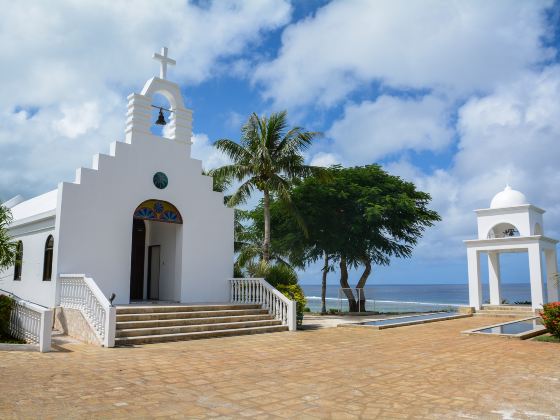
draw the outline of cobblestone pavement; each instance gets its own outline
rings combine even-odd
[[[495,323],[497,318],[475,317],[378,331],[369,329],[334,328],[150,345],[140,347],[107,349],[72,342],[61,345],[60,351],[44,354],[33,352],[0,352],[0,418],[145,418],[149,417],[194,418],[328,418],[341,419],[364,418],[555,418],[560,412],[560,345],[549,343],[461,335],[459,331]]]

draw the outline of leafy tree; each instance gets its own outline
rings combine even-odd
[[[15,260],[16,254],[16,245],[9,236],[7,230],[7,226],[11,223],[12,219],[11,213],[9,209],[1,205],[0,206],[0,270],[6,269],[13,265]]]
[[[313,139],[320,133],[305,131],[300,126],[288,129],[287,118],[287,112],[272,113],[269,117],[260,117],[253,113],[243,127],[241,138],[239,143],[229,139],[222,139],[215,142],[215,147],[231,159],[232,163],[213,170],[211,174],[221,180],[228,182],[235,181],[242,183],[228,200],[228,205],[234,206],[245,202],[255,190],[261,191],[263,195],[264,229],[262,243],[262,258],[266,263],[271,259],[270,246],[271,236],[270,225],[270,204],[273,194],[285,201],[290,202],[289,192],[294,181],[310,175],[319,170],[305,164],[302,152],[308,148]]]
[[[272,233],[271,246],[271,251],[277,261],[298,268],[302,269],[311,262],[323,259],[322,292],[322,313],[326,313],[326,283],[328,272],[333,271],[333,264],[336,260],[336,256],[325,252],[315,242],[316,238],[309,236],[294,219],[294,212],[292,208],[282,201],[274,200],[271,204],[271,229]],[[263,217],[262,201],[256,208],[246,213],[247,220],[251,221],[251,229],[255,237],[262,237]],[[306,226],[311,226],[315,230],[314,220],[310,219],[304,222]]]
[[[365,296],[354,297],[348,282],[348,268],[363,266],[363,271],[355,288],[363,289],[375,265],[388,265],[392,257],[403,258],[410,257],[414,247],[426,228],[431,226],[440,219],[439,215],[427,207],[431,199],[429,194],[417,190],[414,184],[387,173],[376,164],[362,167],[345,168],[333,167],[328,170],[330,175],[326,181],[311,177],[302,180],[292,191],[292,203],[305,224],[307,231],[307,236],[299,229],[282,202],[272,205],[272,218],[285,221],[274,225],[279,231],[274,233],[278,239],[273,245],[278,252],[287,252],[291,260],[307,263],[323,258],[324,264],[323,280],[326,285],[326,273],[330,268],[330,262],[337,261],[340,269],[340,286],[344,289],[351,311],[365,310]]]

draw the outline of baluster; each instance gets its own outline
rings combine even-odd
[[[253,285],[253,302],[254,304],[258,303],[258,285],[257,281],[254,280],[252,281]]]
[[[240,281],[236,281],[236,287],[235,285],[236,293],[236,302],[239,303],[241,302],[241,283]]]
[[[252,303],[253,299],[253,282],[251,281],[248,282],[249,294],[249,300],[248,298],[249,303]]]
[[[265,291],[265,293],[266,305],[265,305],[268,312],[270,313],[270,292],[267,288]]]

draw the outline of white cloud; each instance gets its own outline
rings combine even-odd
[[[459,149],[449,170],[438,170],[432,173],[424,173],[404,159],[387,165],[386,169],[415,181],[420,189],[430,192],[433,197],[433,206],[441,213],[443,220],[437,227],[428,231],[418,251],[420,255],[438,258],[450,256],[464,256],[463,239],[475,238],[476,232],[476,219],[473,209],[487,208],[493,195],[504,188],[506,183],[526,194],[530,202],[545,209],[545,234],[554,237],[560,236],[560,201],[558,197],[558,186],[560,182],[560,101],[560,66],[556,65],[536,73],[528,73],[515,82],[501,85],[494,93],[480,98],[473,98],[460,109],[457,125],[460,137]]]
[[[235,130],[239,131],[244,123],[245,123],[246,117],[243,115],[234,111],[230,111],[227,116],[226,122],[228,127]]]
[[[98,104],[94,102],[86,102],[75,107],[62,106],[61,110],[64,116],[60,119],[53,122],[54,129],[61,135],[72,139],[84,134],[90,130],[99,128],[100,119],[100,112]]]
[[[380,96],[375,102],[365,101],[359,104],[346,105],[343,117],[334,123],[326,134],[334,140],[333,150],[342,156],[346,162],[357,164],[371,163],[388,155],[405,150],[425,151],[423,150],[437,151],[448,145],[453,137],[453,131],[449,126],[448,103],[442,99],[432,96],[426,96],[418,100],[385,96]]]
[[[328,167],[340,163],[340,158],[332,153],[319,152],[313,156],[309,165],[323,167]]]
[[[224,154],[216,149],[205,133],[197,133],[192,136],[191,156],[202,161],[204,170],[211,170],[229,163],[231,162]]]
[[[169,53],[178,63],[168,71],[169,78],[183,85],[202,82],[226,70],[225,62],[241,60],[261,40],[263,33],[278,28],[290,20],[291,8],[289,1],[265,0],[256,2],[232,1],[199,2],[138,0],[133,3],[123,0],[57,0],[46,2],[38,0],[27,2],[8,2],[2,5],[2,24],[0,28],[0,47],[4,64],[0,81],[0,157],[0,195],[8,197],[20,192],[28,196],[55,187],[57,182],[73,178],[74,169],[81,165],[89,165],[92,154],[105,150],[111,141],[123,138],[126,108],[126,95],[140,91],[145,80],[158,73],[158,65],[150,56],[163,45],[169,46]]]
[[[529,67],[551,57],[554,52],[542,47],[541,40],[549,34],[543,11],[554,3],[550,0],[525,2],[475,0],[471,1],[425,0],[382,0],[373,2],[368,0],[343,1],[339,0],[322,7],[315,16],[286,27],[282,37],[282,47],[277,57],[260,65],[257,69],[253,81],[262,85],[265,97],[271,99],[280,107],[314,104],[330,106],[365,84],[380,81],[383,85],[400,88],[427,88],[459,94],[476,90],[491,90],[497,82],[512,81]]]

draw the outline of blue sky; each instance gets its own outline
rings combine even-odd
[[[5,62],[0,80],[0,200],[19,194],[29,197],[55,188],[60,180],[72,180],[76,166],[89,166],[94,153],[107,151],[109,142],[123,138],[127,94],[140,91],[144,82],[159,71],[150,54],[165,44],[178,63],[167,75],[181,85],[188,106],[194,110],[193,153],[208,169],[225,161],[210,145],[222,136],[237,139],[240,126],[251,112],[266,113],[287,108],[292,123],[326,133],[308,152],[307,161],[316,165],[381,163],[387,170],[412,181],[433,195],[433,207],[440,212],[444,220],[426,234],[411,259],[373,270],[372,283],[466,283],[466,261],[462,240],[474,237],[477,226],[473,209],[487,207],[493,195],[507,183],[524,192],[532,203],[546,209],[545,234],[560,237],[560,200],[557,192],[560,181],[560,66],[558,62],[560,4],[553,1],[433,1],[285,1],[281,0],[196,2],[138,0],[133,10],[126,1],[58,1],[4,4],[0,41]],[[503,265],[505,281],[527,282],[526,256],[508,256]],[[300,276],[303,283],[317,283],[320,279],[319,267],[313,266]]]

